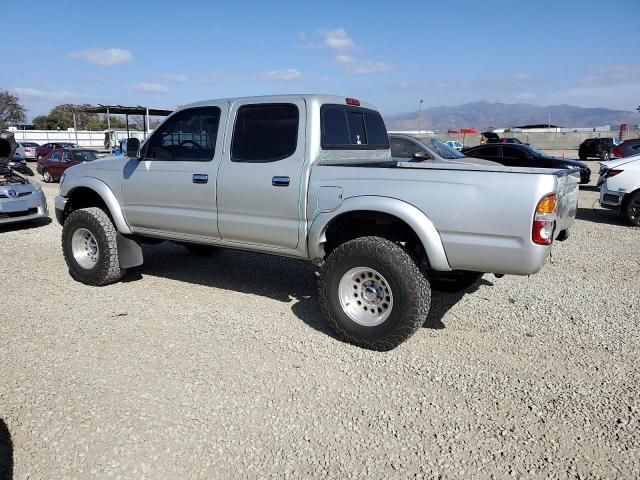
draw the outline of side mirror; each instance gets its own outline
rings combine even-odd
[[[430,159],[431,157],[426,153],[422,151],[419,151],[413,154],[413,159],[416,160],[420,161]]]
[[[137,158],[139,157],[140,149],[140,142],[138,138],[129,138],[127,141],[126,153],[127,157],[132,158]]]

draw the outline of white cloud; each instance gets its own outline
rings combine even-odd
[[[391,65],[387,63],[378,61],[360,61],[349,55],[340,54],[336,56],[334,60],[345,69],[348,74],[361,75],[386,72],[391,70]]]
[[[104,66],[111,66],[126,63],[131,61],[134,59],[132,52],[126,49],[115,48],[105,49],[100,49],[92,48],[71,53],[69,57],[76,59],[86,61],[93,64]]]
[[[163,80],[168,82],[175,83],[183,83],[187,82],[188,78],[186,75],[180,74],[166,74],[162,76]]]
[[[166,86],[160,84],[154,83],[150,83],[142,82],[137,84],[125,87],[125,89],[134,92],[144,94],[157,94],[166,93],[170,91]]]
[[[320,32],[323,37],[323,46],[340,52],[350,51],[358,48],[354,41],[347,33],[345,29],[341,28],[338,28],[334,30],[324,31]]]
[[[23,97],[31,99],[36,99],[54,101],[67,100],[81,98],[86,96],[64,90],[54,91],[49,91],[33,88],[24,88],[18,87],[11,90],[20,97]]]
[[[214,71],[206,74],[203,79],[203,83],[207,84],[222,83],[228,83],[236,81],[236,78],[232,75],[228,73],[216,71]]]
[[[587,85],[606,85],[623,84],[636,83],[640,82],[640,65],[612,65],[608,66],[604,66],[593,69],[590,71],[589,75],[582,79],[581,79],[580,83]]]
[[[296,69],[291,68],[284,70],[272,70],[263,72],[258,75],[259,80],[268,81],[287,82],[299,80],[303,77],[301,72]]]

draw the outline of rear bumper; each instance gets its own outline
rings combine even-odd
[[[620,210],[625,196],[625,192],[611,191],[607,189],[606,181],[601,185],[600,192],[600,197],[599,202],[602,207],[615,210]]]

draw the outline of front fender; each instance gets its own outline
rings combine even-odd
[[[308,248],[311,259],[320,259],[325,257],[324,246],[326,239],[326,229],[332,220],[345,213],[356,211],[373,211],[392,215],[402,220],[413,229],[422,243],[429,260],[430,265],[434,270],[445,271],[451,271],[446,255],[442,241],[437,230],[431,221],[421,210],[410,204],[394,198],[373,196],[361,196],[345,199],[337,210],[318,214],[313,221],[309,231],[308,240]]]
[[[132,233],[127,223],[119,203],[113,192],[106,183],[93,177],[74,177],[66,179],[60,187],[60,195],[67,198],[70,197],[77,188],[87,188],[99,195],[107,207],[116,227],[121,234],[130,234]]]

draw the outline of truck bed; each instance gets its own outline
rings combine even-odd
[[[319,164],[312,169],[309,193],[309,206],[317,205],[313,198],[322,186],[336,186],[342,189],[342,201],[361,196],[383,196],[407,202],[425,213],[438,231],[444,247],[449,265],[453,269],[524,275],[534,273],[541,268],[550,252],[550,246],[536,245],[531,241],[531,229],[536,205],[543,196],[556,192],[558,196],[558,215],[554,237],[573,224],[577,208],[579,175],[571,170],[562,170],[452,164],[386,161],[387,162],[346,163],[329,165]],[[321,212],[316,209],[310,213],[309,219]]]

